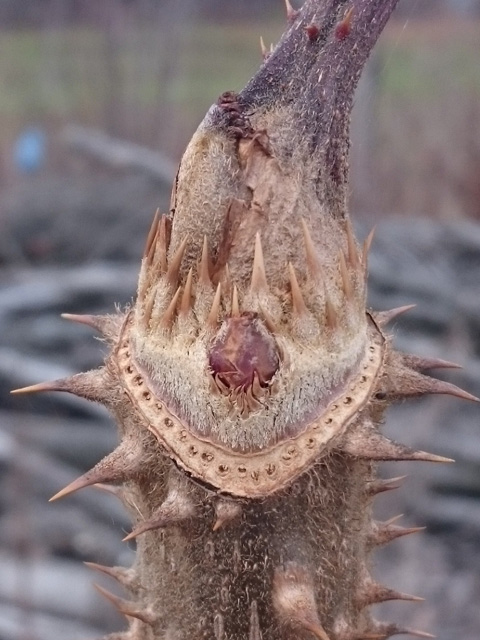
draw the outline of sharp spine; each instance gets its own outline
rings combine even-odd
[[[147,237],[144,253],[144,259],[145,257],[150,265],[153,255],[152,248],[158,232],[159,220],[159,209],[157,209],[151,226],[149,231]]]
[[[398,538],[408,535],[421,532],[425,530],[425,527],[403,527],[393,524],[391,520],[384,522],[374,521],[372,524],[372,529],[368,537],[368,546],[371,547],[382,546],[389,543]]]
[[[218,324],[218,315],[220,310],[221,302],[221,284],[219,281],[216,291],[208,317],[206,323],[208,327],[212,328],[216,328]]]
[[[423,598],[400,592],[369,580],[366,584],[362,585],[360,592],[357,597],[358,603],[362,608],[387,601],[395,600],[399,600],[417,602],[422,602],[426,599]]]
[[[268,330],[273,334],[278,333],[278,328],[274,320],[267,310],[261,305],[259,305],[259,310],[262,318]]]
[[[308,311],[299,285],[293,265],[289,262],[288,266],[293,310],[297,316],[301,316],[305,315]]]
[[[157,326],[162,329],[166,330],[170,330],[172,327],[175,319],[178,300],[181,292],[181,287],[178,288],[166,310],[165,310],[160,319]]]
[[[193,268],[190,268],[189,272],[188,272],[183,293],[182,296],[179,313],[183,316],[187,316],[192,307],[193,276]]]
[[[354,432],[349,434],[339,448],[345,453],[357,458],[371,460],[398,461],[403,460],[436,462],[441,463],[453,462],[452,459],[440,456],[419,450],[415,450],[387,438],[373,428],[371,424],[363,425]]]
[[[84,565],[88,568],[111,577],[124,587],[130,590],[135,582],[135,578],[133,570],[122,567],[110,567],[92,562],[84,562]]]
[[[442,359],[419,356],[411,354],[402,354],[402,361],[405,366],[417,372],[427,371],[433,369],[462,369],[461,365]]]
[[[299,13],[299,11],[294,9],[292,5],[291,4],[290,0],[285,0],[286,9],[287,15],[287,19],[289,22],[293,22],[297,17]]]
[[[146,300],[143,309],[143,314],[141,320],[142,326],[146,329],[148,329],[151,319],[156,296],[154,290],[152,290],[149,296],[148,300]]]
[[[11,394],[20,394],[55,391],[69,393],[88,400],[106,404],[107,398],[105,391],[106,374],[104,367],[49,382],[45,382],[17,389],[11,391]]]
[[[209,265],[208,244],[208,240],[205,234],[204,238],[200,263],[199,268],[199,272],[198,279],[199,283],[205,286],[211,286],[212,284],[210,276]]]
[[[291,562],[286,565],[284,569],[275,571],[272,599],[274,609],[281,623],[294,629],[311,632],[318,640],[330,640],[319,620],[312,579],[306,569],[296,563]]]
[[[68,485],[48,500],[52,502],[71,494],[81,489],[100,483],[120,483],[132,477],[139,471],[140,465],[139,452],[136,452],[130,443],[124,441],[110,454],[104,458],[96,465],[91,469]]]
[[[123,540],[125,542],[129,541],[144,533],[155,529],[181,525],[196,516],[196,508],[188,492],[187,480],[175,475],[170,477],[168,493],[164,501],[151,517],[137,525]]]
[[[151,626],[156,622],[157,617],[153,612],[138,606],[136,602],[128,601],[113,594],[99,585],[94,584],[95,589],[115,606],[119,612],[126,616],[135,618]]]
[[[401,483],[407,476],[404,475],[388,479],[378,479],[373,481],[368,484],[366,490],[368,495],[374,496],[380,493],[385,492],[399,488],[401,485]]]
[[[183,239],[172,258],[169,262],[166,277],[171,286],[174,287],[178,286],[178,279],[181,266],[185,252],[188,242],[188,236]]]
[[[370,232],[365,240],[363,245],[362,258],[362,265],[367,276],[368,272],[368,257],[375,233],[375,226]]]
[[[375,313],[374,316],[375,320],[380,327],[383,327],[387,325],[399,316],[411,310],[416,307],[415,303],[410,305],[406,305],[392,309]]]
[[[118,334],[120,326],[119,317],[107,315],[83,315],[66,313],[62,313],[61,317],[66,320],[87,326],[97,331],[104,337],[110,339],[116,338]]]
[[[354,292],[352,283],[348,269],[343,251],[340,251],[339,256],[339,265],[341,277],[343,285],[343,290],[346,297],[348,301],[352,301],[354,296]]]
[[[412,397],[430,394],[435,394],[450,395],[462,399],[476,402],[480,402],[480,399],[465,391],[452,383],[437,379],[423,374],[409,368],[400,366],[392,368],[390,376],[391,382],[391,389],[386,393],[394,398]]]
[[[252,293],[258,293],[265,290],[268,290],[268,286],[266,276],[263,252],[261,240],[259,231],[257,232],[255,240],[254,256],[252,269],[251,284],[251,289]]]
[[[348,262],[352,268],[352,269],[356,270],[360,265],[360,260],[355,239],[353,232],[352,226],[350,220],[347,220],[346,225],[347,238],[348,256]]]
[[[154,268],[162,273],[162,274],[167,272],[167,256],[169,243],[170,221],[166,215],[161,215],[160,221],[154,247],[154,253],[151,260],[154,262]],[[158,250],[158,256],[156,255]]]
[[[268,56],[268,51],[266,47],[265,43],[262,36],[260,36],[260,45],[261,53],[263,60],[267,60],[266,59]]]
[[[375,625],[371,632],[378,634],[377,635],[378,640],[386,640],[395,635],[411,635],[415,637],[428,639],[435,638],[435,636],[429,633],[405,627],[400,627],[393,623],[383,623],[376,621],[372,621]],[[373,638],[374,636],[368,636]]]

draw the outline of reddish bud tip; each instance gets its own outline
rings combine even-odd
[[[314,41],[318,38],[319,34],[319,29],[317,25],[313,24],[309,24],[304,28],[308,38],[310,41]]]
[[[335,30],[335,37],[340,40],[345,39],[350,34],[351,30],[353,10],[353,7],[350,7],[347,11],[344,17],[341,22],[339,22]]]

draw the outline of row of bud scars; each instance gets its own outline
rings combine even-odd
[[[326,331],[336,329],[341,324],[351,323],[364,311],[368,252],[372,235],[367,240],[361,255],[357,249],[350,224],[346,223],[346,249],[338,251],[337,272],[328,278],[324,272],[306,222],[302,220],[306,277],[301,283],[292,263],[285,263],[285,292],[272,291],[267,280],[262,242],[259,232],[255,237],[250,285],[241,292],[239,283],[235,283],[227,265],[215,268],[209,254],[208,239],[204,238],[203,246],[196,268],[182,265],[188,245],[188,237],[184,238],[172,255],[168,259],[171,224],[168,217],[156,214],[148,236],[140,275],[134,323],[145,333],[178,332],[198,334],[206,330],[215,331],[224,319],[248,313],[256,313],[271,333],[283,332],[296,339],[307,339],[312,342],[325,340]]]

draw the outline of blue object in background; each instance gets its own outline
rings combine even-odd
[[[26,174],[31,174],[40,170],[45,163],[46,157],[47,138],[45,133],[41,128],[31,126],[22,131],[15,142],[13,151],[14,159],[14,163],[19,172]]]

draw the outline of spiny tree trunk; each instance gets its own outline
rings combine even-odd
[[[118,421],[121,443],[113,453],[55,497],[98,483],[112,483],[132,515],[138,552],[132,569],[97,567],[122,583],[132,596],[126,601],[105,593],[131,621],[128,630],[112,637],[127,640],[291,640],[295,638],[341,640],[384,639],[398,633],[424,634],[371,619],[369,605],[391,599],[416,599],[375,583],[369,573],[370,550],[414,530],[371,520],[372,497],[397,485],[376,479],[377,460],[445,460],[388,440],[378,431],[386,407],[396,399],[427,393],[447,393],[468,398],[459,388],[424,375],[421,371],[449,364],[394,352],[382,328],[404,309],[371,314],[365,307],[368,244],[359,249],[348,220],[348,127],[354,88],[369,53],[397,0],[307,0],[299,13],[287,5],[290,28],[242,93],[224,93],[209,111],[184,154],[175,184],[169,214],[154,219],[142,263],[136,305],[122,313],[106,317],[69,316],[100,331],[111,344],[110,355],[101,369],[28,389],[67,391],[106,405]]]

